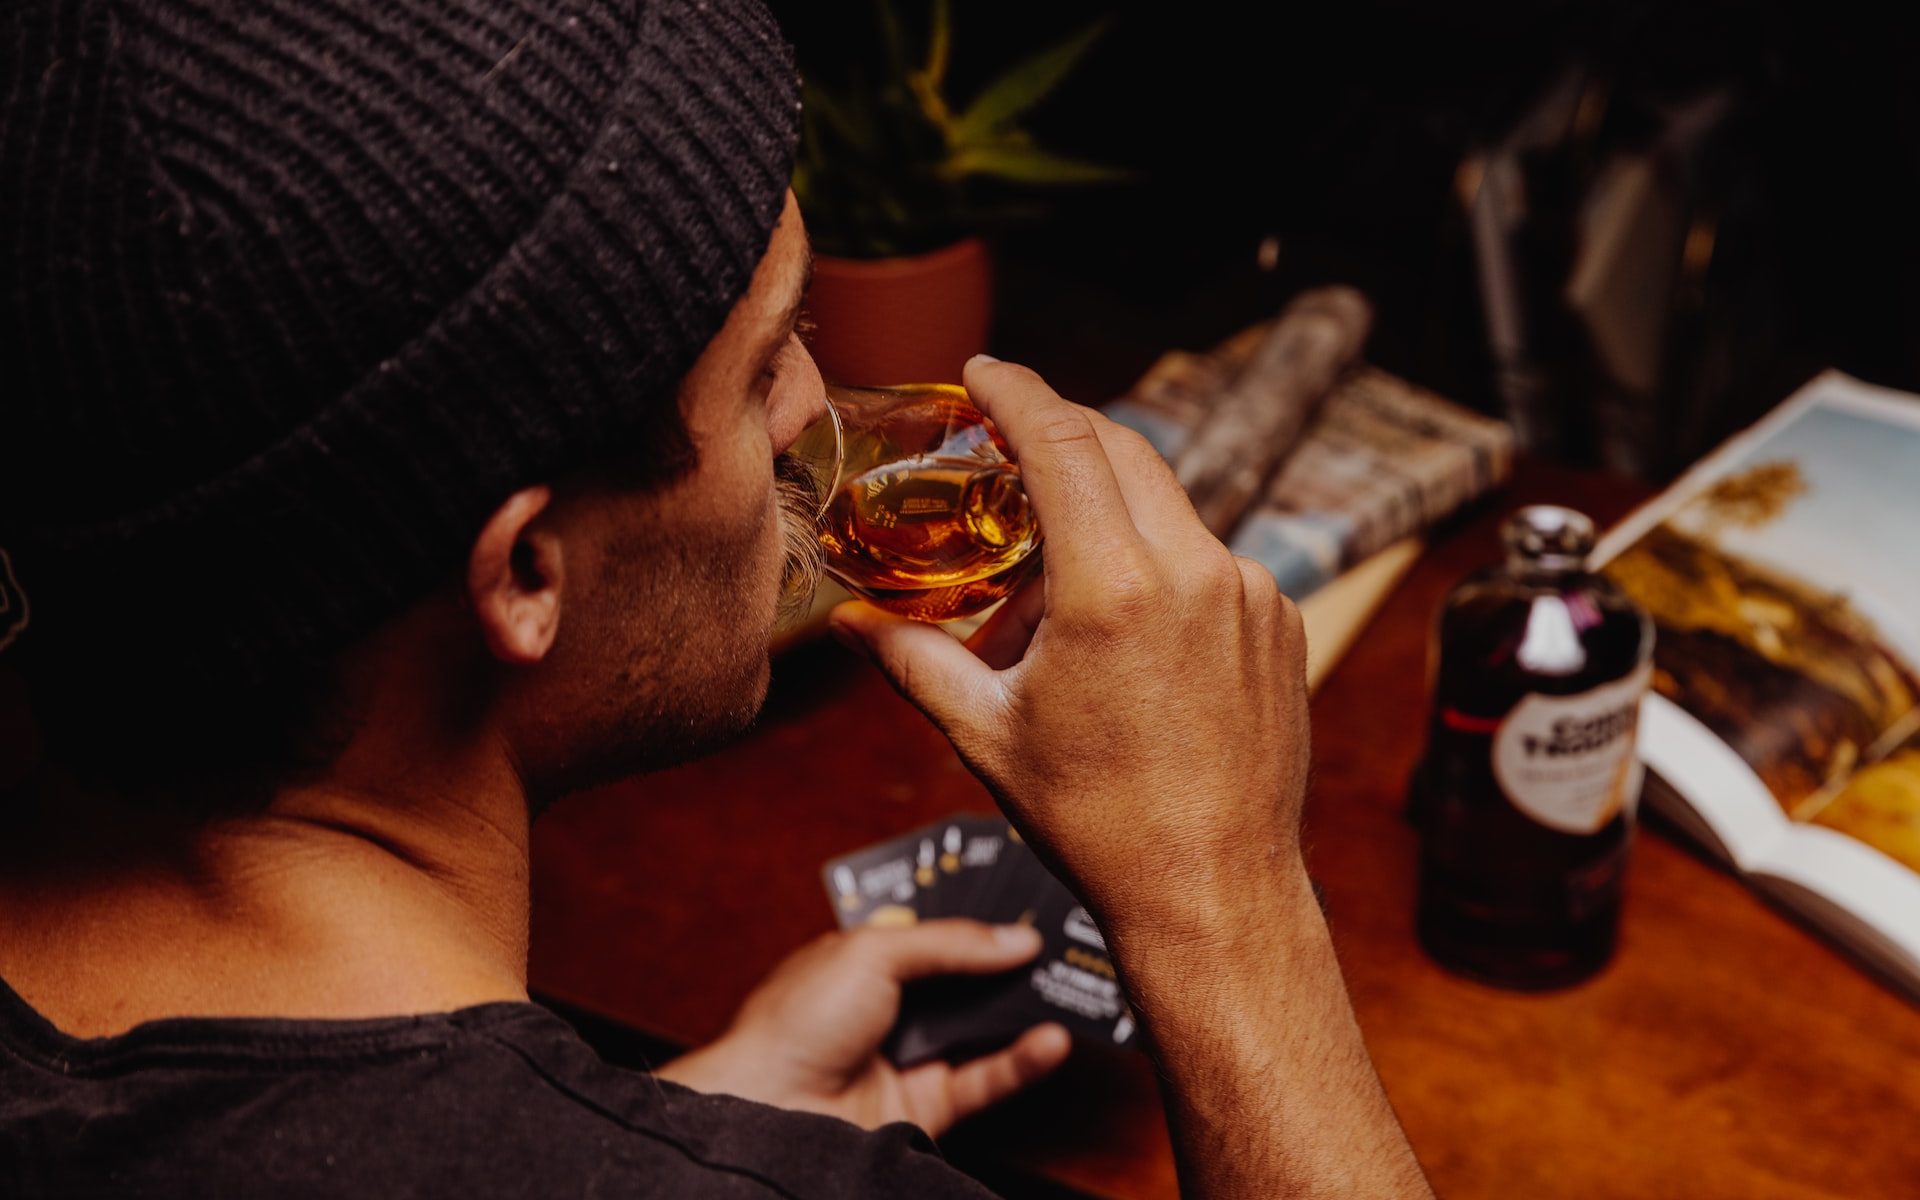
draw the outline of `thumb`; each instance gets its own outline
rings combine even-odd
[[[896,688],[948,734],[971,717],[987,694],[998,689],[993,671],[961,643],[938,628],[884,611],[866,603],[855,601],[838,605],[829,616],[830,629],[841,641],[869,656],[889,678]]]
[[[1000,1051],[953,1068],[948,1079],[948,1096],[955,1120],[971,1115],[1015,1093],[1048,1074],[1065,1062],[1072,1049],[1071,1035],[1061,1024],[1049,1023],[1032,1027],[1010,1046]]]
[[[861,948],[875,956],[869,961],[897,983],[938,975],[957,974],[984,975],[1006,971],[1032,960],[1042,948],[1042,936],[1029,925],[993,925],[966,918],[944,918],[924,922],[906,929],[876,931]]]

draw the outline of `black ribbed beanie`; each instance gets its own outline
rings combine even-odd
[[[798,129],[798,85],[789,48],[759,0],[5,0],[0,28],[0,540],[32,605],[31,656],[57,664],[66,646],[112,647],[191,684],[251,687],[338,649],[455,572],[482,521],[509,493],[598,457],[644,445],[664,476],[690,461],[674,388],[746,289],[782,206]]]

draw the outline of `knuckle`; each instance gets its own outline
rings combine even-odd
[[[1117,446],[1130,455],[1138,458],[1164,462],[1159,452],[1147,438],[1135,429],[1115,421],[1103,414],[1095,412],[1093,415],[1103,434]]]
[[[1056,412],[1050,413],[1037,424],[1032,437],[1040,444],[1056,447],[1068,447],[1094,442],[1097,438],[1093,424],[1085,410],[1064,405]]]
[[[1156,614],[1165,604],[1165,590],[1157,576],[1146,564],[1131,560],[1113,564],[1103,582],[1104,602],[1099,611],[1112,624],[1120,626],[1134,625]]]
[[[1164,457],[1145,436],[1130,427],[1117,422],[1096,410],[1089,410],[1089,415],[1110,458],[1143,475],[1163,479],[1169,484],[1176,486],[1171,468]]]
[[[1237,597],[1244,592],[1244,579],[1235,557],[1216,542],[1213,546],[1194,555],[1191,563],[1180,575],[1183,594],[1192,599],[1212,603],[1224,602]]]
[[[1241,580],[1244,593],[1250,605],[1263,612],[1272,611],[1283,597],[1272,574],[1265,565],[1254,559],[1241,555],[1234,555],[1233,560]]]

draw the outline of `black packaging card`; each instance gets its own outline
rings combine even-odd
[[[821,872],[840,928],[848,929],[871,923],[892,926],[911,925],[918,920],[919,878],[925,877],[919,866],[923,839],[913,834],[830,860]]]
[[[923,898],[920,909],[923,919],[953,916],[974,916],[972,898],[978,886],[992,871],[1009,840],[1010,826],[1001,818],[962,814],[937,823],[928,829],[936,845],[936,882]]]
[[[986,978],[943,977],[909,985],[900,1022],[885,1048],[890,1058],[904,1068],[936,1057],[959,1061],[1003,1047],[1031,1026],[1048,1021],[1061,1022],[1078,1040],[1112,1046],[1131,1045],[1136,1029],[1099,929],[1071,893],[1035,864],[1045,882],[1030,888],[1017,879],[1000,891],[1001,913],[1017,907],[1042,934],[1043,948],[1037,958],[1014,971]]]
[[[1121,1046],[1132,1044],[1134,1027],[1100,931],[1070,891],[1051,875],[1003,818],[962,813],[887,842],[831,860],[822,871],[827,890],[843,929],[868,924],[899,926],[942,917],[966,917],[994,924],[1030,924],[1042,934],[1043,950],[1031,963],[991,977],[945,976],[906,985],[900,1021],[882,1049],[903,1068],[938,1057],[959,1061],[1002,1048],[1037,1023],[1060,1022],[1081,1040]]]

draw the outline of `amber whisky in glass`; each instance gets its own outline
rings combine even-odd
[[[828,387],[831,416],[807,430],[794,449],[819,475],[823,507],[819,534],[829,574],[863,599],[913,619],[938,622],[974,615],[1012,593],[1039,564],[1040,531],[1004,441],[961,387],[939,383],[880,388]]]

